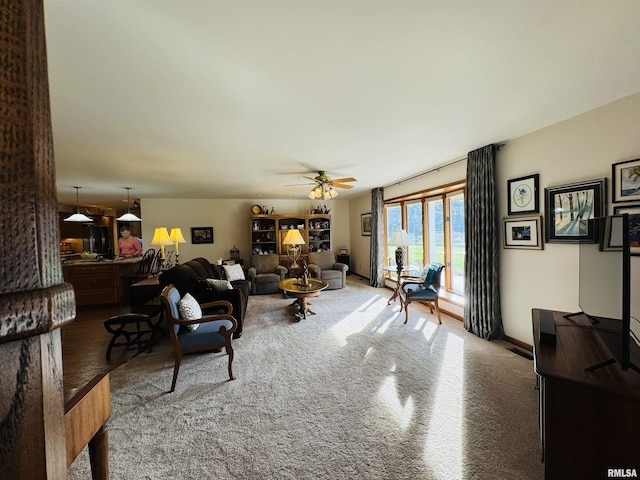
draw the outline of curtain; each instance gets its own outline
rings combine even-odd
[[[500,230],[498,224],[496,193],[495,168],[496,145],[489,145],[468,153],[467,163],[465,205],[465,292],[464,325],[467,330],[486,340],[502,338],[504,334],[501,315],[499,287],[499,273],[498,262]]]
[[[383,195],[384,191],[383,187],[379,187],[371,190],[371,226],[370,249],[370,272],[369,277],[371,286],[378,287],[385,287],[383,266],[384,264],[384,225],[383,221],[384,201]]]

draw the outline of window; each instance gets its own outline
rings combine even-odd
[[[443,263],[447,266],[443,276],[443,286],[446,290],[462,294],[464,290],[465,239],[464,230],[464,181],[391,200],[385,204],[385,214],[387,265],[395,265],[395,246],[389,246],[390,239],[395,231],[401,228],[407,231],[411,240],[411,245],[407,247],[408,253],[407,265],[414,266],[419,272],[425,264],[433,262]],[[390,277],[396,277],[391,272]]]

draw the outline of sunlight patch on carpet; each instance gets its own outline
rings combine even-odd
[[[406,431],[410,425],[414,412],[414,405],[413,396],[408,397],[403,405],[399,397],[396,381],[394,376],[390,374],[383,382],[378,392],[378,398],[381,403],[387,410],[402,431]]]
[[[380,295],[375,295],[369,299],[340,321],[330,328],[330,332],[334,335],[338,342],[339,346],[344,347],[347,345],[347,338],[352,335],[359,333],[385,308],[386,304],[385,300]]]
[[[422,332],[427,342],[430,342],[432,339],[437,330],[438,324],[433,322],[427,322]]]
[[[463,417],[462,405],[463,383],[463,368],[464,340],[460,337],[449,332],[446,336],[445,348],[438,377],[439,379],[432,407],[433,416],[431,414],[424,450],[424,461],[432,470],[436,474],[435,478],[446,478],[452,480],[463,479],[462,458],[463,433],[462,429]]]

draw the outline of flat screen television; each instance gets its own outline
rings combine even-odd
[[[623,371],[631,368],[640,373],[640,341],[634,331],[638,332],[639,318],[632,316],[631,289],[631,265],[628,214],[621,214],[591,219],[588,231],[592,233],[591,242],[579,243],[579,307],[588,318],[611,353],[611,359],[586,368],[592,370],[617,362]]]

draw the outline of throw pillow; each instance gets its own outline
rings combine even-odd
[[[221,292],[227,290],[233,289],[233,287],[228,280],[223,280],[211,278],[207,278],[206,281],[209,286],[216,292]]]
[[[245,280],[244,272],[240,264],[234,264],[232,265],[224,265],[225,270],[227,279],[229,282],[237,280]]]
[[[438,269],[434,265],[428,264],[424,268],[420,276],[420,282],[433,282],[435,279],[435,275]],[[424,285],[420,285],[420,288],[425,289],[428,287]]]
[[[178,304],[178,308],[181,320],[196,320],[202,318],[202,311],[200,306],[194,297],[191,294],[187,293],[179,300]],[[184,326],[192,332],[198,328],[199,324],[192,324]]]

